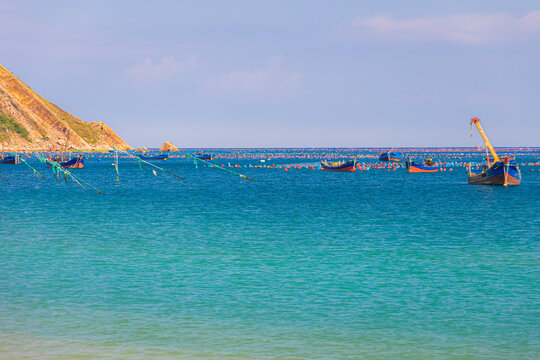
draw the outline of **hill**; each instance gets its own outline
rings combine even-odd
[[[79,150],[93,151],[108,150],[114,146],[123,149],[132,149],[129,145],[123,140],[108,126],[102,122],[86,122],[67,112],[43,98],[4,67],[0,64],[0,143],[3,150],[23,151],[40,150],[46,151]]]

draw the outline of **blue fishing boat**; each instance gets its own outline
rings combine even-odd
[[[198,159],[203,160],[213,160],[215,159],[213,155],[211,154],[199,154],[197,157]]]
[[[400,152],[395,152],[391,150],[389,150],[385,152],[381,152],[381,153],[379,157],[379,161],[390,162],[394,161],[395,162],[403,161],[403,154]]]
[[[141,159],[147,161],[166,160],[167,160],[169,156],[166,154],[162,154],[150,156],[151,155],[138,154],[140,155],[136,155]]]
[[[4,156],[0,155],[0,164],[18,164],[20,163],[18,155],[14,155]]]
[[[471,119],[471,135],[472,133],[472,125],[474,124],[480,133],[485,143],[486,148],[491,152],[492,158],[487,157],[487,164],[479,171],[472,170],[471,166],[468,167],[468,184],[487,185],[520,185],[521,177],[520,170],[516,163],[514,158],[509,156],[499,157],[495,151],[481,125],[479,119],[475,117],[476,118]]]
[[[407,172],[412,173],[438,172],[439,170],[439,166],[436,162],[435,164],[432,159],[426,159],[423,163],[419,163],[415,162],[410,159],[408,159],[405,164],[407,169]]]
[[[468,184],[489,185],[520,185],[521,174],[519,169],[515,162],[515,159],[508,157],[502,157],[500,161],[495,162],[490,165],[484,165],[482,169],[478,171],[474,170],[469,166],[468,173]]]
[[[355,164],[355,160],[342,161],[336,162],[331,162],[327,160],[322,160],[321,163],[321,169],[324,171],[332,171],[351,172],[355,172],[356,170]]]
[[[79,169],[84,168],[84,162],[85,158],[81,155],[79,155],[67,161],[61,161],[61,159],[57,157],[53,159],[49,159],[52,161],[57,163],[63,168],[75,168]],[[52,165],[48,164],[47,165],[48,167],[52,167]]]

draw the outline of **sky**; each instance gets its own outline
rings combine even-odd
[[[540,1],[463,0],[297,1],[164,1],[58,0],[48,1],[0,0],[0,63],[47,99],[86,121],[104,121],[132,146],[157,147],[167,140],[179,147],[366,147],[478,146],[484,144],[477,132],[470,136],[469,118],[479,117],[494,146],[540,146]]]

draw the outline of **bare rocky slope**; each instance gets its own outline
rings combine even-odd
[[[0,138],[1,150],[24,151],[40,150],[45,151],[77,150],[92,151],[108,150],[114,147],[122,149],[132,149],[129,145],[123,140],[108,126],[102,122],[86,122],[65,111],[41,97],[4,67],[0,64]]]

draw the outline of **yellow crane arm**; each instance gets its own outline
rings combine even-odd
[[[471,128],[473,123],[475,124],[477,128],[485,143],[485,145],[490,151],[493,157],[495,162],[500,161],[500,160],[489,140],[480,123],[480,120],[476,117],[470,120]]]

